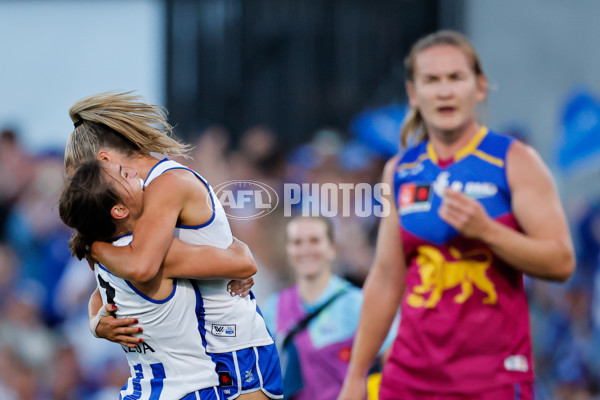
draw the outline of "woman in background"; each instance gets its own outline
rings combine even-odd
[[[361,290],[333,273],[336,251],[332,221],[322,217],[302,217],[298,216],[290,220],[287,225],[287,243],[286,247],[289,265],[293,268],[296,284],[268,298],[264,311],[265,318],[280,347],[280,355],[284,352],[288,355],[284,373],[284,386],[286,399],[306,400],[315,399],[325,400],[336,399],[342,386],[344,377],[347,372],[351,348],[355,335],[363,299]],[[379,354],[388,350],[394,338],[396,329],[392,329]]]

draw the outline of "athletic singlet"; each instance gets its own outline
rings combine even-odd
[[[394,195],[399,214],[402,240],[407,265],[406,288],[401,307],[402,317],[398,335],[393,347],[392,354],[384,370],[381,393],[393,393],[395,387],[402,386],[431,393],[478,392],[498,386],[533,380],[532,357],[528,309],[522,273],[500,260],[483,243],[463,237],[438,216],[444,189],[450,187],[478,200],[493,219],[513,229],[520,229],[511,209],[511,195],[506,176],[506,156],[513,139],[494,133],[482,128],[466,147],[457,153],[451,163],[440,163],[429,141],[421,143],[407,151],[398,163],[394,177]]]
[[[135,350],[122,345],[131,371],[131,377],[121,391],[121,399],[155,400],[162,399],[179,399],[194,391],[220,385],[214,364],[203,345],[194,305],[198,301],[194,288],[188,279],[177,279],[171,294],[165,300],[154,300],[139,292],[131,283],[112,274],[101,264],[96,263],[94,268],[98,286],[104,304],[114,304],[118,307],[117,318],[137,318],[140,326],[144,327],[143,333],[135,336],[144,339]],[[131,242],[133,236],[127,235],[115,241],[113,245],[124,246]]]
[[[248,347],[269,345],[274,342],[268,331],[253,294],[244,298],[237,296],[232,297],[225,288],[230,280],[221,279],[192,281],[200,303],[199,322],[208,353],[221,353],[243,349]],[[196,172],[174,161],[167,159],[163,159],[153,167],[144,183],[144,187],[148,186],[153,180],[168,170],[179,169],[185,169],[195,174],[198,178],[209,190],[213,215],[209,221],[201,225],[194,226],[176,225],[174,236],[187,243],[199,245],[208,245],[220,248],[227,248],[232,244],[233,238],[224,209],[207,181]]]

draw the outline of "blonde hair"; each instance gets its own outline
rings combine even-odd
[[[408,82],[414,82],[415,65],[416,57],[422,50],[441,45],[451,45],[461,50],[472,63],[473,71],[477,77],[485,75],[478,55],[474,47],[464,35],[458,32],[449,30],[442,30],[428,35],[418,40],[412,47],[404,61],[405,71],[405,80]],[[409,142],[413,139],[413,144],[419,143],[427,138],[428,134],[420,111],[416,108],[411,107],[405,118],[400,135],[402,145],[406,147]]]
[[[147,154],[151,152],[161,153],[170,156],[182,156],[187,157],[187,153],[191,150],[191,146],[181,143],[172,137],[173,128],[167,121],[166,112],[164,108],[144,102],[142,98],[129,92],[118,93],[114,92],[104,92],[78,100],[69,108],[69,116],[76,126],[68,139],[65,151],[65,168],[70,168],[97,157],[98,152],[104,149],[111,149],[119,151],[128,156],[135,154]]]

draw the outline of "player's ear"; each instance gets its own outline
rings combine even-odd
[[[413,108],[418,109],[419,104],[416,96],[416,92],[415,85],[413,81],[406,80],[405,83],[406,92],[409,100],[409,106]]]
[[[480,74],[477,78],[477,101],[480,102],[484,101],[486,99],[489,86],[487,78],[484,74]]]
[[[127,217],[130,213],[130,211],[125,205],[121,204],[117,204],[111,208],[111,217],[115,219],[122,219]]]
[[[101,161],[112,161],[112,157],[111,157],[110,153],[104,150],[100,150],[97,155],[97,159]]]

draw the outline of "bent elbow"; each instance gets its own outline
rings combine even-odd
[[[563,283],[567,281],[573,274],[575,270],[575,258],[572,252],[568,252],[562,259],[556,270],[556,278],[555,276],[556,281]]]
[[[244,269],[246,277],[250,277],[256,274],[258,270],[256,263],[256,261],[251,257],[250,257],[245,264]]]
[[[158,274],[159,268],[151,264],[150,265],[142,266],[136,269],[131,275],[130,279],[136,282],[141,283],[145,283],[155,278]]]

